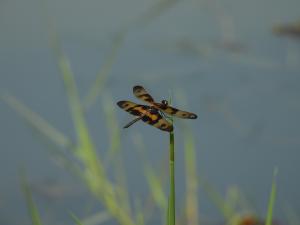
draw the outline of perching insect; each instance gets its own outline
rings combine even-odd
[[[188,119],[196,119],[197,115],[193,113],[180,110],[172,107],[168,105],[168,101],[162,99],[161,103],[155,102],[151,95],[141,86],[133,86],[133,92],[136,97],[148,103],[150,105],[144,105],[138,104],[128,101],[121,101],[117,102],[118,106],[136,117],[136,118],[126,125],[125,124],[124,129],[129,127],[136,122],[140,120],[144,121],[144,122],[153,126],[161,130],[169,132],[173,131],[173,125],[165,119],[164,113],[181,118]]]

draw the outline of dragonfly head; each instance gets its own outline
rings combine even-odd
[[[166,100],[162,100],[161,103],[162,105],[167,106],[168,106],[168,101]]]

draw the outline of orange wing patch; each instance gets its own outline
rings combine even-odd
[[[197,115],[193,113],[185,111],[180,110],[173,107],[164,105],[160,103],[154,103],[154,106],[158,108],[160,110],[170,115],[175,116],[180,118],[189,119],[196,119],[197,117]]]
[[[120,101],[118,102],[117,103],[117,104],[119,107],[133,115],[137,116],[141,116],[146,111],[142,109],[143,105],[141,105],[128,101]]]
[[[148,115],[142,117],[142,120],[146,123],[155,127],[161,130],[169,132],[173,131],[173,125],[163,118],[162,117],[158,112],[154,114],[151,112],[152,115],[148,116]]]
[[[169,132],[173,131],[173,125],[166,120],[160,115],[158,110],[149,106],[143,105],[139,105],[129,101],[119,101],[117,104],[118,106],[126,111],[131,114],[135,116],[141,117],[141,120],[146,123],[155,127],[161,130]]]
[[[133,92],[136,97],[144,101],[149,103],[153,103],[154,101],[154,100],[150,94],[141,86],[134,86],[133,88]]]

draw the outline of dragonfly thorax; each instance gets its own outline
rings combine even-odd
[[[162,105],[167,106],[168,106],[168,101],[166,100],[162,100],[161,103]]]

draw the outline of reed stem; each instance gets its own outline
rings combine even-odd
[[[175,164],[175,156],[174,137],[174,133],[172,132],[170,132],[170,153],[169,157],[170,179],[170,189],[169,198],[168,217],[168,225],[175,225],[175,174],[174,170]]]

